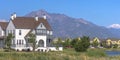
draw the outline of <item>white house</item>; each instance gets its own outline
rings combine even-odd
[[[17,17],[16,14],[13,14],[10,19],[11,19],[8,24],[6,28],[6,35],[7,37],[9,33],[11,33],[15,36],[14,37],[11,43],[12,43],[11,49],[12,47],[13,49],[21,51],[21,50],[26,49],[32,50],[32,48],[30,44],[28,43],[28,39],[27,39],[30,33],[32,33],[36,35],[36,43],[37,41],[36,45],[39,46],[34,50],[39,51],[53,50],[55,51],[57,50],[56,47],[55,48],[52,44],[52,38],[53,32],[48,22],[47,21],[46,16],[43,16],[43,18],[33,17]],[[59,49],[61,52],[63,48],[61,47],[59,47]],[[2,31],[1,26],[0,29],[1,29],[0,31]]]
[[[8,22],[0,22],[0,48],[3,48],[4,46],[4,40],[6,33],[6,28],[8,24]]]

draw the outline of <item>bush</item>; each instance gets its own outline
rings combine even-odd
[[[79,41],[78,38],[76,38],[72,40],[71,43],[72,47],[75,47],[75,44]]]
[[[114,48],[118,48],[118,44],[114,44],[113,47]]]
[[[78,41],[75,45],[75,50],[78,52],[82,52],[87,51],[88,47],[89,49],[90,44],[89,39],[90,41],[89,37],[84,36],[81,38],[82,39]]]
[[[85,48],[84,48],[82,43],[81,42],[80,40],[75,46],[75,50],[78,52],[86,51],[85,50]]]

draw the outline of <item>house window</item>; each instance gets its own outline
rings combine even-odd
[[[49,44],[51,41],[51,39],[48,39]]]
[[[0,35],[2,35],[2,31],[0,31]]]
[[[15,44],[15,40],[13,40],[13,44]]]
[[[9,29],[8,32],[9,34]]]
[[[19,40],[19,45],[21,45],[21,40]]]
[[[12,30],[10,30],[10,33],[12,33]]]
[[[42,23],[41,26],[42,28]]]
[[[13,36],[15,34],[15,30],[13,30]]]
[[[19,35],[21,35],[21,30],[19,30]]]
[[[18,44],[18,39],[17,41],[17,46]]]

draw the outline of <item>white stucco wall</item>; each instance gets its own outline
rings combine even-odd
[[[26,35],[26,33],[27,35],[30,30],[31,29],[16,29],[12,21],[10,21],[6,29],[6,33],[8,36],[8,31],[12,31],[12,34],[14,30],[14,36],[15,36],[13,40],[12,41],[12,45],[14,41],[14,43],[16,46],[17,47],[11,46],[12,48],[21,50],[25,48],[25,46],[23,46],[27,43],[26,42],[24,38]],[[17,45],[17,42],[19,42],[20,39],[22,44],[23,41],[23,45]],[[19,35],[19,30],[21,30],[21,35]],[[18,40],[19,41],[17,41],[17,40]]]
[[[17,39],[22,38],[23,38],[27,35],[30,30],[31,29],[15,29],[15,31],[16,35],[15,33],[16,38],[19,38]],[[19,30],[21,30],[21,35],[19,35]]]
[[[46,44],[47,36],[43,36],[37,35],[36,38],[37,43],[35,44],[38,44],[39,40],[43,40],[44,42],[44,47],[46,47]]]
[[[15,40],[24,40],[24,44],[26,44],[26,42],[24,38],[28,33],[29,33],[30,29],[15,29]],[[19,35],[19,30],[21,30],[21,35]],[[17,44],[17,41],[14,42]]]
[[[47,30],[47,34],[49,35],[53,35],[53,31],[51,31]]]
[[[54,51],[63,51],[63,47],[58,47],[58,49],[55,48],[57,47],[48,47],[49,50]]]

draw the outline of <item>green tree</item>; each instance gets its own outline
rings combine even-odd
[[[76,38],[72,40],[71,43],[72,47],[74,48],[76,43],[80,40],[77,38]]]
[[[61,45],[62,47],[62,42],[61,38],[56,39],[58,40],[52,42],[54,46],[55,44],[56,48],[57,50]]]
[[[31,43],[32,43],[33,52],[34,50],[35,52],[36,42],[36,38],[35,34],[31,33],[30,32],[28,42]]]
[[[86,49],[88,49],[90,45],[90,41],[89,37],[85,36],[84,35],[81,39],[81,40],[78,41],[75,45],[75,50],[78,52],[83,52],[88,50]]]
[[[107,42],[105,41],[101,41],[100,45],[102,45],[100,46],[106,48],[107,46]]]
[[[118,44],[114,44],[113,47],[114,48],[118,48]]]
[[[62,45],[62,41],[61,38],[58,38],[57,43],[56,41],[56,46],[57,50],[59,46],[60,47]]]
[[[63,42],[63,47],[66,48],[67,46],[67,48],[71,47],[71,42],[69,38],[67,39]]]
[[[5,40],[6,49],[7,48],[8,48],[10,52],[11,46],[11,42],[14,37],[11,33],[9,33]]]
[[[112,48],[112,44],[113,46],[112,42],[108,43],[107,41],[103,41],[99,44],[103,47],[106,48]]]

